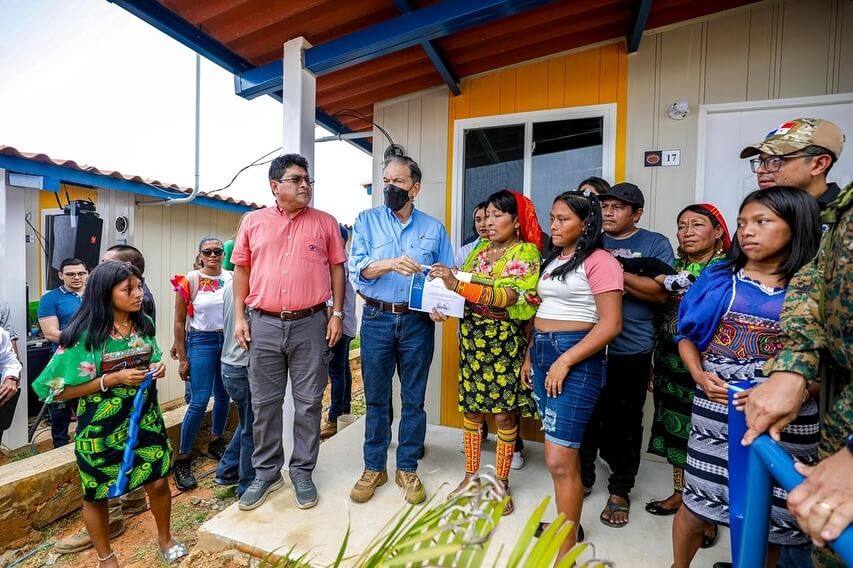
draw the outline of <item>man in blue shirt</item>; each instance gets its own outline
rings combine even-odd
[[[667,291],[650,276],[633,273],[640,259],[655,259],[670,266],[674,265],[674,254],[668,239],[662,234],[651,232],[636,226],[643,212],[644,196],[635,184],[621,183],[613,186],[606,194],[600,195],[605,246],[624,267],[623,325],[621,333],[608,345],[606,382],[586,431],[580,452],[582,476],[585,492],[590,491],[595,481],[595,459],[598,451],[612,471],[608,484],[609,498],[600,518],[605,525],[619,527],[628,523],[629,499],[640,464],[644,407],[655,340],[655,318],[658,307],[667,301]]]
[[[404,489],[406,500],[414,505],[425,500],[425,491],[416,471],[425,436],[426,422],[424,402],[427,379],[434,349],[434,323],[429,314],[408,310],[408,299],[412,275],[421,271],[423,265],[438,263],[454,265],[453,254],[445,228],[438,220],[415,209],[413,201],[421,189],[421,171],[416,162],[407,156],[392,155],[386,159],[383,175],[385,204],[360,213],[355,223],[349,264],[350,278],[365,302],[361,326],[361,363],[365,396],[367,404],[364,449],[365,470],[349,495],[354,502],[366,502],[373,496],[375,488],[387,482],[386,462],[391,436],[390,420],[392,379],[398,365],[401,386],[402,406],[398,435],[396,483]]]
[[[80,307],[82,296],[88,276],[88,271],[83,261],[76,258],[69,258],[62,261],[60,265],[59,276],[64,284],[44,294],[39,302],[38,315],[39,324],[45,338],[53,343],[54,351],[58,345],[60,333],[70,322]],[[68,444],[70,440],[68,431],[71,419],[72,407],[70,402],[56,402],[47,406],[51,423],[51,431],[54,448]]]

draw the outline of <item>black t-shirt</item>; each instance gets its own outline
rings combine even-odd
[[[142,312],[156,322],[156,308],[154,298],[147,284],[143,283],[143,289]]]
[[[838,196],[840,192],[840,188],[835,182],[827,184],[827,190],[817,199],[819,207],[821,211],[827,208]]]

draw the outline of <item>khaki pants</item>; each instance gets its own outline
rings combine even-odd
[[[117,498],[110,499],[108,503],[109,511],[109,524],[123,520],[123,505],[130,507],[137,506],[145,502],[146,498],[144,487],[140,487]]]

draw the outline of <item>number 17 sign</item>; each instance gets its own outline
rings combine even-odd
[[[644,167],[677,166],[679,166],[681,162],[681,153],[680,149],[674,149],[670,150],[662,150],[644,151]]]

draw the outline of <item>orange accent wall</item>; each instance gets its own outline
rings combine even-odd
[[[448,116],[446,216],[446,227],[451,225],[453,194],[452,180],[454,150],[453,145],[454,121],[460,119],[553,109],[612,103],[617,103],[615,165],[615,183],[624,180],[625,162],[627,107],[627,56],[624,41],[498,71],[462,81],[462,94],[456,97],[450,96]],[[443,327],[441,424],[461,427],[462,417],[458,410],[458,322],[450,319]],[[523,420],[521,434],[528,439],[542,439],[542,433],[533,421]]]

